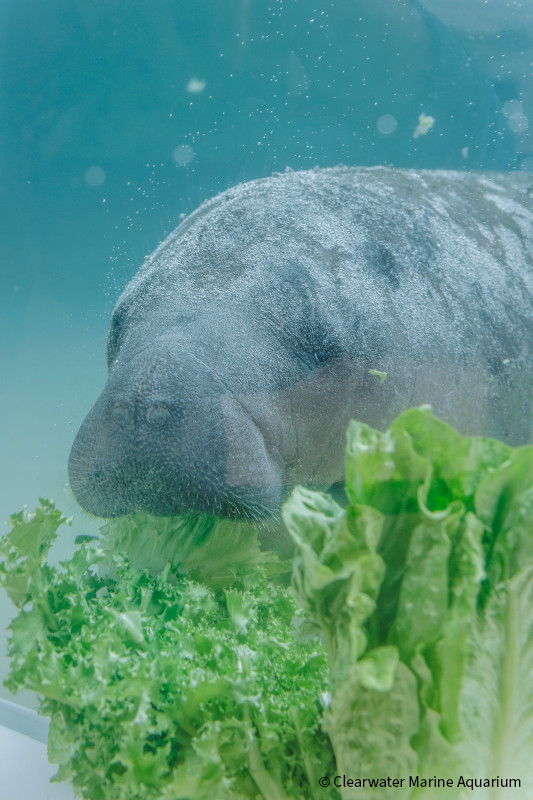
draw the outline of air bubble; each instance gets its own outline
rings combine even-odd
[[[190,93],[198,94],[204,91],[206,87],[206,81],[199,79],[195,78],[191,78],[188,83],[186,87],[186,91]]]
[[[389,114],[385,114],[379,117],[376,124],[379,132],[385,135],[389,135],[395,132],[398,124],[396,119],[393,115]]]
[[[503,104],[502,110],[507,120],[508,127],[515,133],[520,133],[528,129],[529,125],[529,121],[528,117],[524,111],[522,102],[520,100],[512,99]]]
[[[92,187],[95,188],[102,186],[105,182],[106,178],[106,174],[104,170],[99,166],[90,166],[86,171],[84,177],[87,184]]]
[[[185,166],[189,164],[193,161],[195,157],[195,153],[192,147],[188,145],[178,145],[173,152],[173,157],[177,164],[181,166]]]

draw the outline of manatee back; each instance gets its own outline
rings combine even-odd
[[[152,328],[179,328],[204,315],[244,311],[275,322],[280,337],[304,341],[308,333],[298,330],[312,315],[323,339],[335,343],[334,351],[352,357],[364,370],[375,368],[387,372],[389,398],[383,404],[389,418],[404,406],[436,399],[440,410],[452,420],[478,381],[495,421],[486,420],[489,433],[506,425],[505,437],[516,438],[509,427],[512,414],[532,414],[524,399],[529,392],[533,343],[533,203],[528,196],[531,178],[521,173],[499,174],[338,167],[331,169],[284,173],[237,186],[199,206],[151,255],[120,297],[114,312],[108,339],[108,365],[114,361],[122,345],[145,339]],[[506,423],[501,418],[514,392],[518,408],[505,411]],[[373,401],[371,389],[364,388],[370,406]]]

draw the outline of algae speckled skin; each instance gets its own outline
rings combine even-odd
[[[139,510],[166,516],[188,510],[256,519],[274,514],[294,483],[325,488],[341,477],[344,434],[350,417],[383,429],[404,408],[429,402],[435,413],[467,434],[485,433],[518,445],[532,439],[533,279],[533,178],[521,173],[477,173],[342,167],[281,174],[237,186],[199,206],[150,256],[119,298],[113,313],[107,341],[108,381],[77,435],[69,461],[70,484],[79,503],[93,515],[109,517]]]

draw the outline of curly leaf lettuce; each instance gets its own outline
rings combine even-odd
[[[47,552],[64,519],[51,503],[43,501],[34,514],[20,513],[11,518],[12,530],[0,543],[0,581],[20,610],[11,626],[9,687],[33,689],[41,699],[41,712],[51,718],[48,746],[49,761],[59,765],[56,780],[70,780],[78,795],[89,800],[251,800],[295,800],[336,796],[335,790],[321,790],[317,780],[335,769],[330,742],[321,728],[322,698],[328,688],[324,650],[319,640],[304,638],[299,631],[302,620],[290,590],[267,579],[284,568],[271,555],[261,553],[251,528],[223,522],[128,518],[108,524],[102,539],[83,543],[72,559],[56,568],[47,564]]]
[[[338,773],[365,778],[389,776],[407,779],[393,794],[398,798],[472,797],[472,790],[457,786],[460,776],[492,781],[496,777],[520,779],[522,787],[511,794],[517,798],[533,797],[533,625],[533,447],[513,448],[495,440],[463,437],[422,408],[403,413],[384,434],[354,421],[349,426],[346,450],[346,509],[327,496],[297,487],[283,508],[283,518],[297,548],[292,583],[307,617],[322,630],[326,646],[332,696],[325,723],[336,755]],[[455,789],[409,785],[409,776],[453,778]],[[344,787],[341,796],[363,799],[389,796],[388,789]],[[475,797],[493,800],[507,796],[495,785],[477,787]]]

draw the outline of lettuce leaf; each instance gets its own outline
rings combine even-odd
[[[458,780],[478,779],[475,798],[505,797],[495,779],[519,779],[522,785],[511,793],[516,799],[533,795],[533,632],[533,446],[513,449],[495,439],[463,437],[424,408],[405,411],[384,434],[356,421],[349,425],[346,449],[346,509],[339,506],[330,496],[297,488],[284,506],[283,518],[296,546],[293,585],[305,614],[323,633],[329,663],[331,703],[324,721],[335,751],[338,774],[372,778],[390,776],[407,778],[394,792],[394,798],[469,797],[473,787]],[[344,787],[340,794],[361,799],[390,797],[390,788]],[[452,778],[454,787],[409,786],[409,776]]]
[[[56,780],[70,780],[79,796],[91,800],[180,799],[197,800],[260,798],[271,800],[335,797],[337,791],[320,789],[317,779],[334,771],[332,747],[320,724],[327,685],[325,654],[320,640],[302,634],[302,618],[289,588],[271,578],[287,568],[259,549],[255,532],[249,526],[211,520],[128,518],[107,524],[101,539],[82,542],[72,560],[51,568],[46,555],[60,525],[66,521],[50,502],[43,501],[34,514],[21,513],[11,517],[12,530],[0,543],[0,581],[20,611],[12,623],[10,645],[11,671],[6,684],[13,690],[26,686],[41,697],[41,712],[51,718],[48,745],[49,760],[59,765]]]
[[[41,697],[41,712],[51,717],[48,757],[59,766],[56,780],[70,780],[80,797],[95,800],[321,800],[338,797],[371,800],[394,796],[400,800],[533,798],[533,552],[533,447],[512,448],[493,439],[464,437],[423,408],[406,411],[383,433],[355,421],[349,425],[346,449],[346,508],[325,494],[297,487],[283,508],[283,519],[296,548],[292,565],[260,549],[253,526],[206,517],[155,518],[140,514],[106,523],[99,538],[83,537],[74,558],[53,568],[46,554],[66,518],[46,500],[35,512],[12,515],[12,531],[0,541],[0,581],[20,612],[11,625],[9,688],[30,687]],[[359,779],[403,779],[402,786],[343,785],[340,776]],[[453,787],[430,784],[435,777],[452,780]],[[521,786],[506,792],[507,779],[520,780]]]

